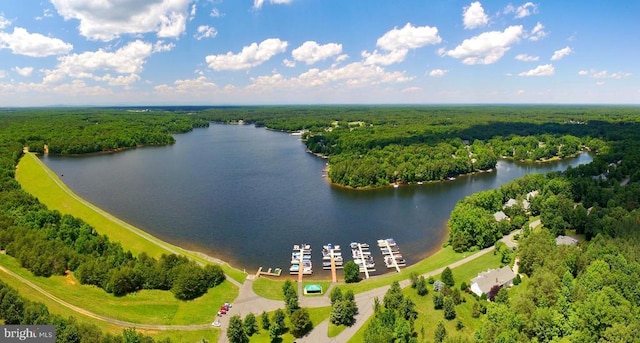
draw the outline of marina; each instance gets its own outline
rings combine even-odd
[[[295,244],[293,247],[293,251],[291,257],[291,266],[289,270],[291,275],[299,275],[299,281],[303,280],[302,279],[302,275],[313,275],[313,267],[311,259],[311,246],[308,244]]]
[[[370,272],[375,272],[375,263],[370,251],[369,250],[369,245],[365,243],[353,242],[350,245],[352,252],[352,256],[355,263],[359,266],[360,272],[364,273],[367,280],[370,276]]]
[[[381,252],[384,257],[384,262],[388,270],[394,268],[400,273],[400,267],[406,267],[406,261],[400,253],[399,248],[397,244],[393,238],[388,238],[386,239],[381,239],[377,241],[378,246]]]

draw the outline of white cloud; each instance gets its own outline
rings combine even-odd
[[[211,11],[210,16],[214,18],[218,18],[223,16],[225,15],[221,13],[218,8],[213,8]]]
[[[407,23],[403,28],[399,29],[397,27],[387,32],[377,40],[377,47],[387,51],[386,53],[375,50],[372,52],[364,51],[360,54],[365,58],[365,65],[371,65],[375,64],[382,65],[387,65],[402,62],[408,54],[409,49],[416,49],[427,45],[440,43],[442,40],[438,33],[438,28],[428,26],[414,27],[411,23]]]
[[[519,73],[518,75],[521,76],[551,76],[555,74],[555,69],[553,65],[551,64],[547,64],[545,65],[541,65],[531,70],[524,72]]]
[[[320,45],[314,41],[305,41],[301,46],[297,48],[292,51],[292,56],[294,60],[306,63],[308,65],[310,65],[329,58],[333,56],[338,55],[342,53],[342,44],[331,43]]]
[[[176,80],[173,87],[165,84],[159,85],[154,88],[157,92],[164,93],[172,93],[176,92],[181,93],[200,94],[204,94],[209,93],[218,89],[218,87],[215,83],[211,82],[204,76],[199,76],[198,78],[192,79]]]
[[[538,8],[536,3],[528,2],[518,7],[514,7],[514,6],[510,4],[504,9],[504,13],[507,14],[511,13],[515,13],[515,17],[516,19],[523,18],[529,16],[538,12]]]
[[[181,35],[185,30],[187,17],[190,13],[188,4],[193,0],[51,0],[57,11],[65,20],[76,19],[80,21],[79,30],[81,35],[90,39],[106,41],[112,40],[123,34],[137,34],[151,32],[156,32],[158,37],[168,37],[175,38]]]
[[[57,58],[59,62],[55,70],[45,70],[45,77],[43,81],[44,84],[58,82],[68,76],[75,78],[88,78],[100,81],[106,81],[112,83],[121,83],[125,81],[134,82],[140,78],[136,75],[124,76],[120,78],[111,76],[107,71],[113,71],[119,74],[139,74],[142,70],[147,58],[153,52],[153,48],[152,44],[138,40],[128,44],[114,52],[108,52],[101,49],[94,52],[86,52],[79,54],[73,54]],[[94,75],[97,72],[105,72],[103,76]]]
[[[154,53],[171,51],[176,45],[176,44],[172,42],[166,44],[165,45],[163,40],[158,40],[154,45],[152,51]]]
[[[556,51],[555,51],[551,59],[553,61],[559,60],[568,55],[572,53],[572,49],[568,46],[564,48]]]
[[[532,41],[537,41],[541,39],[547,35],[547,32],[544,31],[544,27],[539,21],[534,28],[532,30],[528,36],[528,39]]]
[[[443,77],[449,70],[438,69],[434,69],[429,72],[429,76],[434,77]]]
[[[527,62],[537,61],[539,60],[539,56],[531,56],[527,54],[519,54],[515,56],[515,59],[520,61]]]
[[[384,66],[401,62],[404,60],[408,53],[408,49],[397,49],[389,52],[385,54],[383,53],[379,53],[378,50],[374,50],[372,54],[364,50],[361,55],[365,59],[363,64],[370,65],[384,65]]]
[[[195,17],[197,13],[197,4],[192,4],[192,5],[189,17],[189,21],[193,20]]]
[[[198,26],[197,31],[194,35],[194,39],[195,38],[199,40],[206,38],[213,38],[217,36],[217,30],[213,27],[206,25],[202,25]]]
[[[65,42],[57,38],[53,38],[42,35],[38,33],[29,33],[26,29],[18,27],[14,27],[13,33],[0,32],[0,48],[8,48],[15,54],[36,57],[43,57],[53,55],[65,54],[73,49],[73,45]]]
[[[519,41],[523,33],[523,26],[510,26],[502,32],[498,31],[494,31],[486,32],[474,37],[465,40],[459,45],[455,49],[447,51],[443,50],[439,50],[440,54],[463,60],[462,62],[469,65],[480,64],[491,64],[497,61],[509,50],[511,45]]]
[[[12,21],[7,19],[4,17],[4,13],[0,12],[0,29],[4,29],[4,28],[9,26],[10,24],[11,26]]]
[[[338,87],[344,87],[357,88],[389,83],[403,83],[411,80],[414,78],[406,76],[403,72],[387,72],[382,67],[374,65],[366,65],[361,62],[355,62],[342,67],[334,67],[324,70],[313,68],[293,78],[286,78],[278,73],[270,75],[252,78],[252,84],[246,88],[254,90],[269,91],[276,89],[293,89],[312,88],[322,86],[329,87],[333,86]]]
[[[22,68],[18,67],[13,67],[15,68],[12,68],[15,72],[24,77],[29,77],[32,73],[34,68],[32,67],[26,67]]]
[[[295,61],[292,61],[288,59],[284,59],[283,62],[283,63],[286,67],[293,68],[297,65],[296,64]]]
[[[294,0],[268,0],[266,1],[272,4],[288,4],[292,2]],[[256,9],[260,9],[263,5],[265,2],[265,0],[254,0],[254,8]]]
[[[224,70],[239,70],[248,69],[259,65],[267,61],[277,54],[284,52],[288,46],[288,42],[275,38],[269,38],[258,44],[254,42],[249,46],[245,46],[240,53],[236,54],[229,52],[219,55],[210,55],[206,56],[206,61],[209,67],[217,71]]]
[[[521,90],[517,90],[516,93],[516,95],[520,95],[525,94],[525,90],[519,89]]]
[[[440,43],[442,40],[438,33],[438,28],[428,26],[414,27],[411,23],[407,23],[403,28],[399,29],[396,27],[386,33],[377,40],[377,46],[385,50],[390,51],[400,49],[416,49],[427,45]]]
[[[464,8],[463,13],[463,22],[466,29],[472,29],[485,26],[489,23],[489,17],[485,13],[483,8],[480,2],[477,1],[472,3],[467,7]]]
[[[53,17],[53,14],[52,14],[50,9],[49,8],[45,8],[47,9],[44,9],[42,16],[38,16],[34,19],[39,21],[42,20],[46,18],[50,18]],[[0,22],[0,27],[1,29],[1,25],[2,26]],[[1,22],[1,18],[0,20]]]
[[[582,70],[578,72],[579,75],[584,76],[588,76],[592,78],[599,79],[621,79],[628,78],[632,76],[632,74],[627,72],[618,72],[610,73],[606,70],[598,71],[594,69],[588,70]]]

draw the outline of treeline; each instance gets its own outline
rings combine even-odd
[[[203,110],[202,118],[223,122],[235,122],[239,120],[277,130],[290,131],[305,130],[304,138],[308,151],[329,158],[330,167],[328,175],[332,182],[355,188],[381,187],[394,183],[408,183],[441,180],[463,174],[494,168],[498,158],[509,158],[526,161],[537,161],[571,156],[585,149],[595,152],[607,152],[609,142],[618,140],[627,131],[637,127],[637,119],[633,108],[623,107],[516,106],[485,106],[467,107],[463,106],[383,107],[351,106],[319,107],[277,107],[255,108],[249,107]]]
[[[208,125],[208,121],[190,115],[168,112],[150,112],[134,113],[121,109],[57,109],[45,110],[34,109],[8,113],[1,113],[2,121],[0,129],[5,132],[10,131],[20,145],[29,147],[30,151],[43,153],[45,144],[50,154],[64,155],[114,151],[141,146],[173,144],[175,140],[171,134],[187,132],[197,127],[204,127]]]
[[[84,342],[107,343],[117,343],[132,342],[149,343],[158,342],[169,343],[172,341],[168,338],[157,341],[151,337],[135,331],[135,329],[125,329],[121,335],[104,334],[98,326],[87,324],[79,323],[72,317],[66,318],[56,315],[50,314],[48,308],[44,304],[30,301],[20,296],[17,291],[0,280],[0,318],[5,325],[56,325],[56,342],[61,343],[77,343]]]
[[[539,216],[544,227],[556,236],[565,234],[566,230],[573,230],[579,234],[586,234],[587,240],[601,233],[614,237],[639,230],[640,204],[640,151],[639,134],[629,134],[621,141],[611,142],[611,152],[597,155],[592,163],[568,169],[565,173],[552,173],[545,175],[530,175],[503,185],[498,189],[476,193],[458,202],[453,210],[449,221],[450,233],[449,242],[456,251],[476,250],[491,246],[504,235],[515,229],[522,228],[531,216]],[[493,214],[502,210],[510,220],[497,220]],[[505,206],[510,199],[517,200],[512,206]],[[537,192],[535,196],[526,196],[531,192]]]
[[[0,249],[6,250],[7,254],[16,258],[22,266],[38,276],[63,275],[69,271],[75,271],[76,278],[83,284],[95,285],[117,296],[121,296],[143,289],[171,290],[178,299],[187,300],[196,298],[207,292],[209,288],[214,287],[224,281],[225,277],[221,267],[216,265],[200,266],[185,257],[172,254],[162,256],[159,261],[143,253],[136,257],[124,250],[120,244],[111,242],[105,235],[98,235],[94,228],[77,218],[46,209],[33,200],[29,205],[16,201],[12,202],[5,198],[1,206],[2,212],[26,211],[13,220],[6,216],[0,226]]]

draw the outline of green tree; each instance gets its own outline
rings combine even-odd
[[[383,303],[385,308],[390,309],[397,309],[402,302],[404,297],[398,281],[393,281],[390,288],[386,293],[383,299]]]
[[[447,286],[452,287],[455,285],[455,282],[452,271],[451,270],[449,267],[446,267],[441,274],[441,279]]]
[[[445,319],[450,320],[454,319],[456,317],[455,304],[452,298],[450,297],[445,297],[444,300],[443,304],[444,316]]]
[[[282,331],[278,333],[281,334],[286,330],[285,319],[285,314],[283,310],[281,309],[277,309],[274,313],[272,326],[274,324]]]
[[[244,330],[247,336],[251,336],[258,331],[258,327],[256,321],[255,315],[252,313],[250,313],[245,316],[243,323]]]
[[[428,292],[427,284],[425,279],[424,276],[421,275],[418,279],[416,283],[416,288],[417,294],[421,296],[425,296]]]
[[[249,339],[244,329],[242,320],[239,315],[233,315],[229,320],[227,331],[227,337],[231,343],[248,343]]]
[[[339,301],[343,299],[343,297],[341,289],[338,287],[334,287],[330,293],[330,300],[332,305]]]
[[[437,326],[434,335],[434,341],[437,343],[442,343],[445,339],[447,335],[447,332],[443,322],[441,321],[440,321]]]
[[[360,281],[359,268],[359,266],[353,261],[349,261],[345,263],[343,267],[343,271],[346,283],[352,283]]]
[[[309,331],[311,330],[312,326],[311,320],[308,311],[304,308],[300,308],[295,311],[291,316],[290,320],[291,324],[291,332],[293,336],[299,338],[305,335]]]
[[[285,301],[285,305],[289,315],[299,308],[298,295],[297,291],[293,284],[290,280],[286,280],[283,286],[283,293]]]
[[[270,322],[269,317],[266,311],[263,311],[263,312],[261,315],[262,328],[265,330],[268,330],[270,326]]]
[[[433,294],[433,299],[434,309],[439,310],[437,309],[442,309],[444,305],[444,297],[441,293],[437,292]]]

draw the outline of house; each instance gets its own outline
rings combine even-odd
[[[562,236],[562,235],[555,238],[556,245],[576,245],[578,244],[578,240],[572,237],[566,236]]]
[[[499,222],[506,219],[508,220],[509,218],[503,211],[499,211],[499,212],[494,213],[494,217],[497,222]]]
[[[485,272],[480,273],[477,277],[471,280],[471,284],[470,288],[472,292],[480,296],[484,293],[484,294],[488,294],[492,287],[497,286],[501,287],[513,285],[513,280],[517,275],[511,270],[509,266],[506,266],[499,269],[495,269],[489,270]]]

